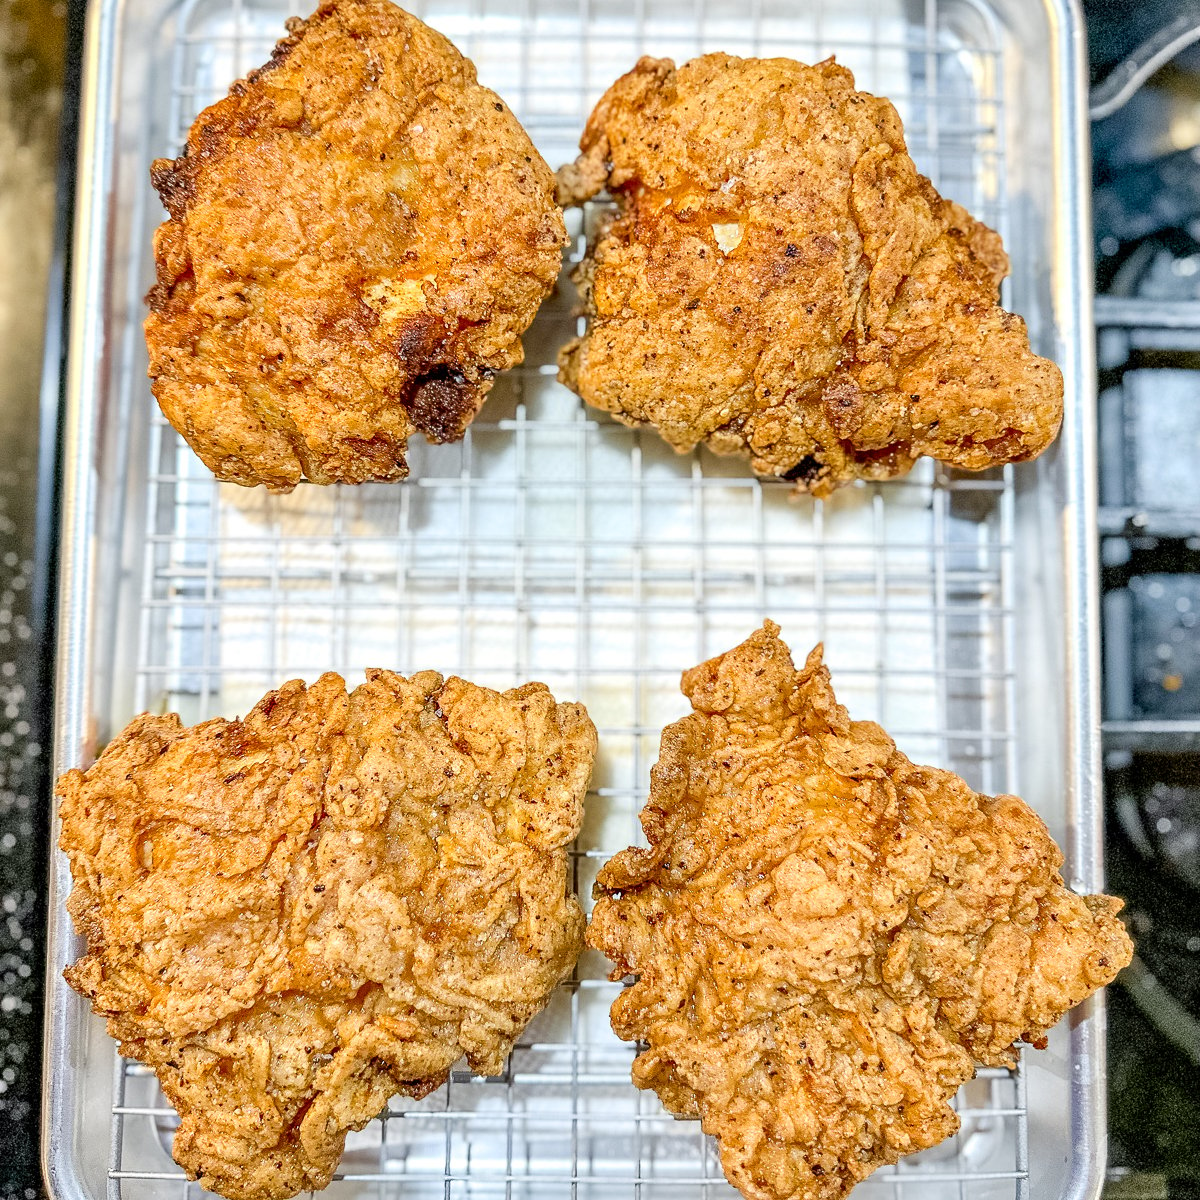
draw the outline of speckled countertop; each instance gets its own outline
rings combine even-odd
[[[67,12],[64,0],[0,0],[0,487],[0,1149],[0,1197],[33,1200],[40,1190],[37,1130],[39,1103],[47,794],[47,650],[48,574],[35,570],[38,542],[39,393],[55,211],[55,182]]]

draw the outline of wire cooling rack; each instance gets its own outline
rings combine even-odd
[[[574,884],[585,904],[599,863],[634,840],[662,725],[684,713],[679,671],[742,640],[768,615],[779,621],[798,659],[823,640],[839,696],[856,717],[880,720],[913,758],[951,767],[984,791],[1015,790],[1011,471],[965,476],[923,461],[905,481],[845,489],[830,502],[788,500],[788,485],[750,479],[744,464],[702,452],[678,458],[652,434],[629,430],[584,407],[555,381],[554,353],[576,330],[574,291],[565,278],[526,338],[526,364],[502,376],[461,444],[411,447],[412,479],[399,485],[299,489],[286,498],[215,483],[152,405],[137,338],[127,340],[126,398],[133,421],[149,427],[150,455],[134,706],[181,713],[186,722],[241,713],[283,679],[337,669],[353,682],[367,665],[440,670],[500,688],[539,678],[559,697],[586,702],[602,743],[582,832],[573,850]],[[787,55],[814,62],[835,51],[864,87],[895,99],[916,161],[945,192],[1003,231],[1006,223],[1001,47],[985,9],[970,3],[796,5],[769,0],[509,0],[434,0],[413,7],[475,60],[482,80],[506,98],[552,166],[571,159],[585,116],[606,85],[645,52],[684,58],[709,50]],[[525,1034],[499,1078],[478,1080],[461,1071],[425,1101],[394,1100],[385,1116],[351,1137],[333,1191],[342,1195],[541,1200],[734,1196],[698,1123],[675,1120],[628,1079],[634,1049],[614,1038],[606,1014],[617,989],[591,951]],[[1018,1200],[1029,1191],[1024,1083],[1022,1074],[985,1069],[957,1098],[964,1128],[952,1141],[876,1175],[859,1193],[902,1200]],[[267,56],[289,10],[275,0],[190,0],[164,20],[164,54],[148,100],[169,115],[151,154],[177,153],[195,113]],[[168,1156],[175,1117],[145,1067],[117,1060],[108,1189],[113,1200],[197,1195]],[[130,272],[143,283],[150,278],[148,212]],[[576,261],[587,212],[568,214]]]

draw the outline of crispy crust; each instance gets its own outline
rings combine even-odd
[[[671,61],[646,58],[611,87],[589,118],[577,162],[559,172],[560,201],[579,204],[607,188],[619,213],[599,228],[576,275],[590,327],[560,354],[560,379],[587,401],[631,425],[652,425],[680,453],[703,442],[719,453],[746,454],[759,475],[779,476],[820,497],[856,478],[879,479],[905,473],[922,454],[973,470],[1035,457],[1053,440],[1062,418],[1063,383],[1056,365],[1031,353],[1023,321],[998,307],[999,285],[1009,266],[999,238],[919,176],[906,150],[900,120],[890,102],[855,90],[852,73],[830,60],[811,68],[787,59],[743,59],[711,53],[676,69]]]
[[[601,869],[587,942],[615,962],[611,978],[638,977],[612,1004],[612,1024],[619,1037],[648,1043],[632,1068],[635,1085],[654,1089],[671,1112],[698,1117],[717,1139],[728,1180],[754,1200],[839,1200],[876,1168],[949,1137],[959,1126],[948,1101],[979,1065],[1012,1066],[1018,1040],[1038,1044],[1067,1010],[1107,983],[1131,960],[1132,947],[1112,896],[1076,896],[1063,886],[1060,852],[1036,814],[1016,796],[980,796],[950,772],[913,765],[875,723],[851,721],[834,696],[818,646],[798,673],[775,625],[769,622],[742,645],[682,676],[694,713],[665,728],[642,822],[650,848],[623,850]]]
[[[500,693],[428,672],[408,678],[372,669],[349,696],[339,675],[327,674],[310,687],[296,680],[265,696],[244,721],[216,720],[184,729],[176,715],[139,717],[111,743],[91,770],[67,772],[58,782],[62,835],[75,883],[67,907],[88,949],[65,973],[71,986],[88,998],[126,1054],[151,1066],[181,1118],[173,1153],[191,1177],[232,1200],[275,1200],[329,1184],[349,1129],[362,1127],[397,1092],[420,1098],[441,1084],[461,1055],[480,1074],[497,1074],[518,1035],[573,967],[583,943],[584,917],[571,889],[566,846],[577,833],[596,744],[595,729],[580,704],[558,704],[541,683]]]
[[[406,476],[406,440],[417,430],[433,441],[457,440],[478,410],[496,372],[522,361],[521,337],[556,279],[566,238],[552,174],[505,103],[477,83],[474,68],[446,39],[387,0],[327,0],[308,20],[292,19],[270,59],[196,119],[181,158],[156,160],[150,176],[169,214],[154,240],[157,275],[145,327],[153,391],[167,417],[219,479],[287,492],[303,477],[319,484]]]

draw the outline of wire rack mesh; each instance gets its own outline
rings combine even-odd
[[[555,352],[576,330],[573,291],[566,277],[527,335],[525,365],[504,375],[461,444],[411,447],[412,479],[401,485],[300,489],[286,498],[216,484],[152,406],[137,336],[126,339],[123,404],[150,435],[134,706],[180,712],[187,722],[243,712],[281,680],[335,669],[351,679],[368,666],[441,670],[501,688],[536,677],[560,697],[584,700],[600,731],[601,749],[573,862],[575,887],[586,903],[599,862],[642,835],[637,820],[663,724],[683,714],[679,671],[738,642],[770,615],[799,654],[823,640],[840,697],[856,717],[880,720],[912,757],[952,768],[986,791],[1015,789],[1011,471],[965,476],[924,461],[905,481],[848,488],[828,502],[788,499],[789,485],[751,479],[743,463],[700,452],[679,458],[651,434],[627,429],[585,408],[555,381]],[[1005,232],[1003,46],[985,10],[971,3],[796,4],[762,0],[431,0],[410,6],[476,60],[481,80],[506,98],[552,166],[571,159],[584,118],[606,85],[645,52],[684,58],[710,50],[787,55],[813,62],[836,52],[865,88],[894,98],[914,157],[941,189]],[[424,1102],[396,1100],[380,1119],[351,1137],[333,1191],[342,1195],[605,1200],[732,1196],[709,1140],[629,1084],[633,1049],[612,1035],[606,1012],[618,988],[591,951],[522,1038],[500,1078],[478,1079],[460,1071]],[[190,0],[168,16],[148,102],[167,117],[150,154],[177,153],[195,113],[267,56],[289,12],[286,0]],[[1028,1195],[1024,1076],[987,1070],[958,1096],[963,1131],[946,1144],[876,1175],[860,1194],[924,1200],[986,1200]],[[144,1067],[116,1060],[108,1191],[114,1200],[197,1194],[168,1157],[174,1115]],[[129,272],[140,287],[150,279],[148,205]],[[593,212],[569,214],[575,261]]]

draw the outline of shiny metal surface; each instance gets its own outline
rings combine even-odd
[[[1073,887],[1099,891],[1103,881],[1103,789],[1100,736],[1100,639],[1097,587],[1098,578],[1096,378],[1093,306],[1090,133],[1087,106],[1087,50],[1084,26],[1077,8],[1055,13],[1059,34],[1054,40],[1052,74],[1056,106],[1063,117],[1056,158],[1061,176],[1062,201],[1056,208],[1051,243],[1063,266],[1057,277],[1059,311],[1068,315],[1060,362],[1069,381],[1061,444],[1066,637],[1067,759],[1069,839],[1065,872]],[[1071,1168],[1063,1195],[1074,1200],[1095,1200],[1101,1193],[1107,1156],[1106,1063],[1104,1000],[1102,992],[1073,1012],[1069,1018],[1072,1068],[1070,1123]]]
[[[61,541],[59,546],[57,651],[55,664],[53,769],[56,776],[68,763],[84,761],[84,741],[90,727],[91,676],[86,664],[92,632],[92,563],[97,431],[95,364],[101,360],[104,341],[105,285],[104,233],[110,201],[111,114],[108,110],[115,66],[114,37],[117,13],[115,4],[91,4],[85,37],[76,170],[78,185],[72,242],[74,263],[69,282],[72,300],[60,476]],[[86,1069],[85,1050],[71,1032],[73,998],[63,984],[62,971],[75,954],[75,940],[61,908],[71,884],[66,863],[53,847],[58,835],[57,814],[51,820],[51,846],[48,879],[50,930],[46,955],[46,1017],[44,1037],[41,1153],[46,1187],[52,1196],[81,1196],[80,1174],[94,1151],[81,1138],[76,1115],[99,1100]]]
[[[798,653],[821,636],[842,698],[856,715],[884,720],[910,754],[955,768],[985,790],[1021,790],[1066,848],[1071,882],[1091,890],[1100,884],[1095,608],[1094,448],[1084,54],[1078,12],[1066,2],[791,4],[778,0],[652,0],[612,11],[529,0],[512,8],[436,0],[414,9],[453,37],[524,121],[553,166],[568,157],[590,102],[642,50],[686,56],[709,47],[820,58],[834,49],[867,86],[898,100],[918,166],[1004,232],[1015,265],[1007,299],[1028,320],[1035,348],[1059,359],[1067,381],[1067,415],[1059,445],[1036,464],[974,478],[922,465],[905,482],[848,489],[829,502],[787,503],[784,488],[750,479],[740,465],[701,454],[677,460],[656,441],[585,411],[553,381],[553,351],[573,328],[569,293],[548,303],[531,332],[527,365],[505,376],[461,447],[414,448],[414,478],[401,486],[300,490],[282,499],[215,485],[157,413],[149,396],[138,329],[156,206],[144,179],[149,157],[175,149],[196,111],[266,55],[288,9],[283,0],[111,1],[91,7],[82,130],[66,448],[55,769],[81,764],[138,708],[176,708],[189,720],[239,711],[288,674],[436,666],[500,685],[533,675],[588,703],[602,730],[602,764],[587,806],[596,823],[574,854],[581,894],[600,859],[632,838],[660,726],[678,713],[677,671],[743,637],[763,614],[779,618]],[[337,1191],[344,1195],[583,1197],[729,1196],[705,1139],[626,1083],[630,1051],[607,1033],[604,965],[588,959],[495,1083],[460,1075],[421,1104],[400,1104],[351,1143]],[[923,1200],[1095,1197],[1104,1172],[1103,1010],[1093,1002],[1015,1075],[987,1071],[964,1095],[961,1137],[861,1186],[858,1195]],[[78,949],[63,910],[66,865],[55,859],[44,1138],[46,1177],[55,1196],[139,1199],[190,1191],[165,1151],[172,1117],[144,1070],[115,1060],[101,1027],[57,976]]]

